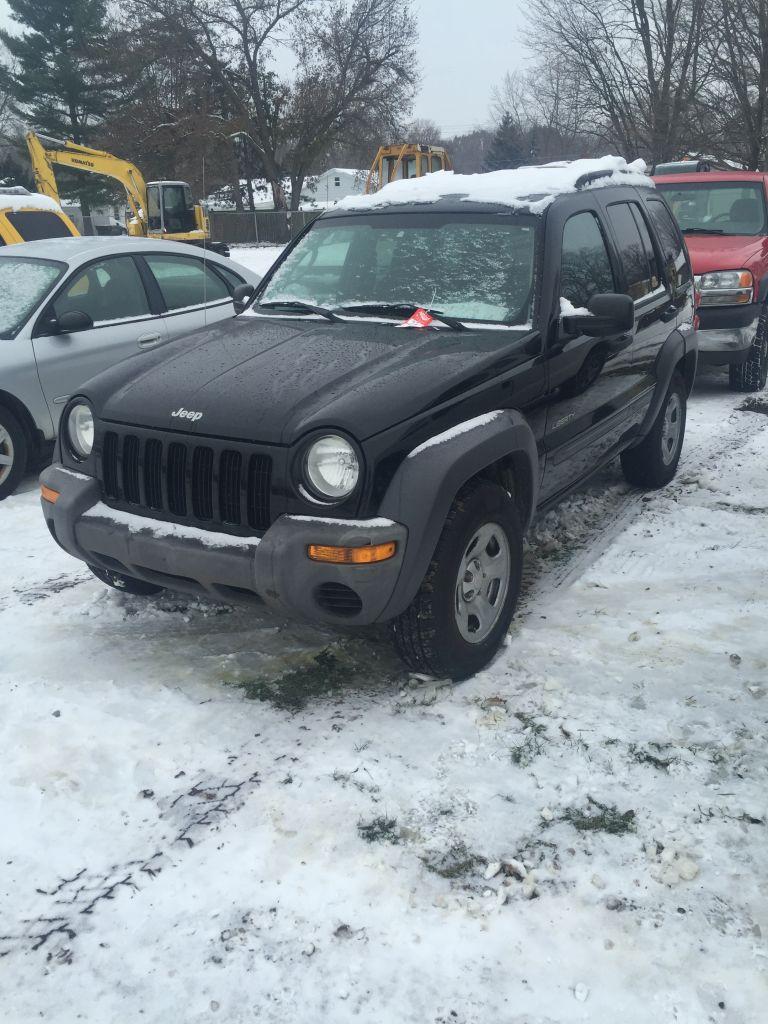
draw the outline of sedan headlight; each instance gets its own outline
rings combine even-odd
[[[754,282],[751,272],[744,270],[711,271],[695,278],[696,289],[701,293],[700,306],[741,305],[751,303],[753,298]]]
[[[70,448],[77,459],[86,459],[92,454],[94,442],[94,424],[92,412],[89,406],[83,402],[78,402],[69,409],[66,427]]]
[[[360,473],[360,466],[357,454],[352,444],[340,435],[328,435],[315,440],[307,450],[304,465],[306,482],[311,490],[321,499],[329,501],[339,501],[349,496],[357,485]]]

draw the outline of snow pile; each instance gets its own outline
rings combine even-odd
[[[414,203],[432,203],[449,198],[474,202],[496,204],[540,214],[551,203],[556,195],[575,192],[577,180],[586,174],[604,171],[604,175],[585,187],[603,187],[608,185],[625,184],[653,188],[655,183],[647,176],[645,161],[637,160],[628,164],[623,157],[607,156],[601,158],[555,162],[540,166],[530,166],[481,174],[463,175],[448,171],[435,172],[419,178],[392,182],[375,194],[364,196],[349,196],[337,205],[343,209],[358,210]]]
[[[60,206],[52,199],[44,195],[30,192],[24,188],[20,187],[12,190],[7,190],[0,189],[0,210],[16,212],[22,210],[36,209],[45,211],[62,212]]]

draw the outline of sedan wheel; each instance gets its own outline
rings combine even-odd
[[[12,493],[20,481],[27,467],[28,445],[25,433],[17,417],[4,407],[0,406],[0,500],[7,497]]]

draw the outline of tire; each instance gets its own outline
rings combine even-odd
[[[95,577],[108,586],[123,593],[139,596],[152,596],[162,592],[165,588],[93,565],[87,566]]]
[[[27,468],[29,452],[28,440],[22,425],[16,416],[5,407],[0,406],[0,500],[10,496],[18,485]]]
[[[393,624],[395,648],[410,669],[457,681],[465,679],[484,668],[494,656],[507,631],[517,603],[521,582],[523,535],[518,512],[510,496],[500,485],[480,480],[468,486],[457,496],[449,512],[429,568],[418,592],[410,606]],[[483,566],[477,562],[477,557],[483,558]]]
[[[764,306],[761,312],[755,337],[747,362],[729,365],[729,383],[732,390],[743,393],[760,391],[764,389],[768,376],[768,309]]]
[[[675,374],[661,408],[651,429],[640,445],[625,451],[621,454],[621,463],[624,476],[630,484],[647,489],[658,489],[669,483],[676,474],[685,434],[687,396],[685,382],[679,374]]]

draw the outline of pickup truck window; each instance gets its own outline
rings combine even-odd
[[[691,279],[691,274],[680,233],[670,213],[664,203],[658,199],[648,199],[646,203],[646,207],[655,226],[661,249],[666,277],[671,287],[676,290],[687,284]]]
[[[658,271],[655,265],[655,258],[649,234],[639,210],[636,215],[633,210],[636,204],[620,203],[608,206],[608,214],[614,231],[626,277],[627,293],[636,301],[653,291],[659,286]]]
[[[526,215],[460,214],[418,214],[411,212],[368,217],[358,216],[317,222],[278,269],[260,299],[265,303],[300,301],[331,309],[359,306],[374,307],[429,307],[461,320],[521,325],[529,322],[533,290],[536,218]],[[395,311],[391,318],[402,319]]]
[[[595,215],[589,211],[573,215],[566,223],[563,234],[560,294],[578,308],[585,308],[593,295],[616,291],[611,264],[600,225]]]
[[[5,339],[13,338],[63,274],[66,268],[64,264],[52,261],[8,256],[0,259],[0,338]]]
[[[758,235],[766,233],[766,212],[764,191],[760,184],[737,182],[697,183],[683,182],[679,184],[659,183],[657,187],[665,196],[683,232],[707,233],[733,235]]]

